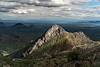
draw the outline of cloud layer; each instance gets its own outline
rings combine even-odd
[[[88,17],[100,17],[100,12],[97,10],[100,10],[100,8],[98,7],[93,8],[83,7],[83,5],[91,1],[92,0],[19,0],[21,1],[17,0],[6,0],[4,1],[0,0],[0,12],[5,13],[6,13],[11,16],[11,15],[14,16],[23,16],[23,18],[26,14],[26,16],[37,17],[83,17],[81,18]]]

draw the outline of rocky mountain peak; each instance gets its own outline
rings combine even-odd
[[[32,51],[31,49],[30,54],[35,50],[39,48],[45,44],[43,43],[45,43],[51,40],[55,37],[61,36],[61,35],[67,40],[65,41],[71,45],[73,45],[73,47],[86,44],[86,43],[92,41],[82,32],[75,32],[73,33],[65,31],[61,26],[55,24],[55,25],[52,26],[45,34],[42,38],[38,39],[38,40],[32,48]]]
[[[51,38],[58,35],[62,34],[66,31],[60,26],[58,25],[54,25],[46,32],[45,37],[50,38]]]
[[[67,47],[70,47],[71,46],[70,50],[71,49],[75,47],[80,47],[88,44],[92,44],[90,43],[94,41],[92,41],[82,32],[75,32],[71,33],[73,32],[68,32],[64,30],[61,26],[57,25],[53,25],[44,35],[44,36],[41,37],[43,38],[39,38],[35,43],[36,44],[32,44],[33,46],[25,48],[20,51],[16,53],[15,52],[13,57],[19,54],[20,55],[23,57],[25,57],[30,54],[33,54],[36,49],[37,51],[40,47],[40,50],[42,46],[43,47],[49,44],[46,43],[52,43],[50,44],[51,46],[53,41],[53,44],[56,44],[57,41],[57,44],[62,43],[64,43],[60,45],[62,46],[57,47],[57,49],[61,49],[64,50],[64,48],[66,51],[68,48]],[[65,48],[65,46],[67,48],[66,49]]]
[[[60,36],[60,35],[65,33],[66,32],[61,26],[54,24],[56,25],[54,25],[47,31],[43,37],[44,38],[41,38],[37,41],[33,47],[31,52],[29,53],[31,53],[35,50],[42,46],[42,45],[50,40],[54,37],[56,36]]]

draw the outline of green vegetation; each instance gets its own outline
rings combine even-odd
[[[11,59],[7,57],[1,57],[3,63],[0,65],[4,65],[14,67],[93,67],[93,63],[95,61],[91,58],[95,57],[92,55],[92,57],[89,53],[89,55],[84,52],[81,52],[83,51],[79,48],[78,48],[68,51],[68,48],[64,49],[65,46],[63,45],[67,45],[68,46],[68,44],[67,44],[65,38],[64,40],[62,36],[61,36],[57,38],[56,37],[52,40],[44,44],[44,46],[43,46],[37,50],[31,55],[30,55],[27,57],[23,59]]]
[[[1,65],[4,65],[14,67],[93,67],[93,63],[92,65],[91,60],[84,60],[83,57],[84,59],[83,53],[80,53],[79,50],[75,49],[74,51],[68,52],[63,53],[54,55],[51,57],[44,58],[42,59],[43,58],[31,59],[33,58],[29,59],[13,59],[13,60],[9,58],[6,57],[1,57],[0,60],[2,58],[3,64]],[[85,59],[87,59],[86,57]]]
[[[55,37],[48,42],[47,41],[44,45],[43,43],[43,46],[42,46],[38,49],[33,52],[30,56],[27,57],[30,58],[39,58],[48,56],[51,57],[49,56],[54,55],[66,50],[70,50],[68,49],[72,48],[72,44],[71,46],[70,44],[66,42],[66,40],[63,35],[61,36],[59,36]]]
[[[64,35],[56,36],[49,41],[45,43],[36,50],[31,53],[33,54],[30,54],[26,57],[20,59],[18,58],[13,58],[10,56],[6,56],[4,57],[1,52],[0,57],[0,67],[99,67],[100,65],[99,63],[100,59],[100,54],[99,56],[100,50],[99,52],[100,48],[99,46],[98,49],[96,45],[95,49],[93,48],[87,50],[87,48],[83,49],[82,49],[78,47],[75,46],[80,45],[84,45],[86,42],[89,46],[90,43],[87,43],[87,41],[89,42],[90,40],[86,37],[85,36],[83,33],[67,33],[67,31]],[[11,48],[16,49],[18,48],[18,49],[22,48],[19,46],[23,44],[20,43],[15,44],[14,47],[12,43],[11,46],[7,46],[7,44],[5,44],[0,46],[1,47],[4,49],[5,46],[10,47],[4,50],[8,51],[10,50],[13,51]],[[76,47],[72,49],[73,46],[74,46]],[[17,45],[17,47],[15,46]],[[24,55],[24,52],[23,53]]]

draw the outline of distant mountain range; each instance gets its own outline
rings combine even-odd
[[[49,21],[42,21],[42,23],[39,22],[41,21],[32,21],[28,23],[28,21],[24,23],[23,21],[17,21],[11,20],[13,21],[0,21],[0,48],[1,46],[0,50],[4,50],[10,53],[11,53],[26,46],[31,40],[36,42],[37,39],[39,39],[39,37],[43,37],[43,35],[45,35],[46,31],[48,31],[49,28],[53,25],[55,24],[53,23],[45,23]],[[99,25],[97,26],[92,25],[96,23],[95,22],[98,22],[99,24],[99,21],[92,21],[95,23],[91,24],[93,23],[86,21],[88,22],[79,22],[73,23],[75,22],[69,23],[71,22],[64,24],[65,23],[60,24],[62,23],[57,23],[62,27],[68,32],[84,32],[84,34],[88,36],[89,38],[90,36],[90,39],[98,41],[96,40],[100,40],[100,27]],[[36,22],[37,23],[32,23],[32,22]],[[44,37],[45,40],[45,36]]]
[[[6,25],[2,22],[0,22],[0,27],[5,27]]]
[[[15,28],[27,28],[27,26],[22,23],[17,23],[11,27]]]

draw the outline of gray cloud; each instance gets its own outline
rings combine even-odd
[[[9,9],[5,8],[2,8],[1,6],[0,11],[1,12],[9,12]]]
[[[17,7],[21,5],[20,3],[16,2],[12,2],[0,1],[0,12],[9,12],[10,9],[15,9],[15,7]]]
[[[15,4],[15,5],[19,3],[21,3],[24,4],[22,3],[29,4],[33,4],[43,6],[56,6],[63,5],[68,4],[66,5],[72,4],[76,5],[77,4],[81,4],[91,1],[89,0],[5,0],[5,2],[4,4],[8,3],[6,1],[8,1],[10,5],[14,5]],[[15,3],[11,3],[12,2],[13,2]],[[3,1],[4,1],[4,0],[3,0]]]
[[[19,3],[17,2],[10,2],[0,1],[0,7],[14,7],[22,4]]]
[[[19,0],[21,1],[17,0],[9,0],[8,2],[6,1],[0,1],[1,2],[3,3],[0,3],[0,12],[6,12],[10,15],[15,16],[21,16],[26,17],[24,16],[31,17],[29,16],[34,17],[54,17],[52,16],[59,17],[77,17],[75,16],[80,17],[85,17],[96,16],[100,17],[100,13],[99,15],[94,8],[86,8],[84,9],[80,6],[83,5],[83,4],[88,2],[91,0],[64,0],[66,1],[57,0],[53,1],[55,0],[52,1],[48,0],[38,0],[40,1],[34,0],[29,0],[31,1],[27,0]],[[47,6],[53,6],[51,7],[45,7]],[[36,6],[36,5],[40,5],[41,6]],[[58,7],[53,7],[56,6]]]
[[[56,6],[69,5],[80,5],[90,1],[91,0],[31,0],[35,5],[46,6]]]

